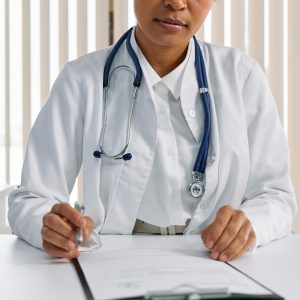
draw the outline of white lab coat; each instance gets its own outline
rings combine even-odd
[[[97,149],[102,123],[102,83],[103,69],[110,47],[81,57],[65,66],[55,83],[48,100],[37,118],[30,135],[23,168],[21,186],[9,196],[9,221],[13,232],[36,247],[43,247],[40,232],[42,225],[42,218],[56,203],[67,201],[80,167],[83,166],[83,191],[86,213],[94,219],[96,231],[102,234],[131,234],[139,211],[139,206],[151,172],[156,147],[157,119],[155,103],[144,81],[133,114],[129,150],[133,155],[133,159],[126,162],[120,160],[104,164],[92,154]],[[296,209],[295,198],[288,174],[289,168],[287,145],[270,90],[262,71],[254,61],[237,50],[205,43],[201,45],[205,61],[210,88],[212,129],[206,174],[206,191],[201,204],[197,205],[185,234],[198,234],[214,219],[217,209],[226,204],[243,209],[252,223],[257,237],[257,245],[262,245],[289,234]],[[120,137],[120,128],[126,128],[126,120],[123,116],[132,93],[132,78],[129,72],[119,71],[112,81],[109,96],[110,111],[109,115],[110,125],[106,133],[106,150],[115,152],[124,145],[124,139]],[[184,74],[181,91],[182,99],[187,99],[190,92],[198,87],[194,74]],[[113,66],[128,65],[134,70],[133,64],[124,44],[114,60]],[[100,185],[104,196],[100,198]],[[186,104],[182,101],[183,111]]]

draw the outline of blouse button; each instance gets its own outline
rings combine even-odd
[[[192,108],[188,110],[188,115],[193,118],[195,117],[196,113],[194,109]]]

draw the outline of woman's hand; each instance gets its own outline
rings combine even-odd
[[[254,231],[250,222],[243,211],[235,209],[228,205],[227,205],[220,208],[213,223],[208,226],[201,234],[202,239],[207,248],[211,251],[211,257],[214,259],[226,262],[236,259],[249,250],[254,246],[256,239]]]
[[[55,257],[68,258],[74,258],[79,256],[78,246],[75,242],[75,235],[76,229],[81,228],[83,233],[84,240],[88,238],[92,231],[94,226],[93,221],[90,217],[83,217],[76,209],[72,208],[69,204],[65,203],[55,204],[52,208],[50,212],[43,217],[43,227],[41,231],[43,242],[43,247],[46,252],[50,255]]]

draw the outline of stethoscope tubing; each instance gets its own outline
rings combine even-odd
[[[103,100],[104,104],[103,125],[100,136],[99,145],[100,151],[97,152],[98,157],[104,157],[114,159],[120,159],[129,160],[132,158],[132,154],[128,153],[128,154],[125,153],[128,148],[130,140],[130,130],[133,111],[135,105],[135,101],[137,100],[138,93],[141,83],[143,73],[137,56],[132,47],[130,42],[130,38],[132,33],[133,27],[121,37],[112,50],[110,54],[107,59],[104,69],[103,78]],[[126,140],[124,148],[118,153],[112,155],[105,152],[103,148],[104,135],[106,130],[107,116],[107,103],[108,97],[109,81],[110,73],[113,61],[119,49],[124,42],[126,40],[126,46],[135,66],[136,71],[135,78],[133,83],[134,89],[132,98],[130,102],[129,114],[127,124],[126,136]]]
[[[209,141],[211,129],[210,105],[210,101],[208,87],[208,81],[207,81],[205,65],[201,50],[198,42],[195,37],[193,37],[195,48],[195,67],[199,92],[203,104],[205,120],[204,122],[203,137],[197,157],[194,166],[193,171],[198,173],[204,174],[205,170],[208,153]]]

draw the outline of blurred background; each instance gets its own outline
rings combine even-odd
[[[10,232],[6,218],[7,206],[7,195],[20,181],[22,163],[29,133],[37,115],[46,100],[54,80],[66,62],[84,54],[107,46],[115,42],[125,30],[135,24],[132,0],[0,0],[0,233]],[[291,160],[291,174],[300,207],[300,117],[299,87],[300,83],[300,0],[216,0],[215,6],[197,35],[200,40],[237,48],[255,58],[264,70],[271,87],[290,148]],[[71,202],[82,198],[82,176],[80,173],[71,195]],[[300,213],[298,213],[293,229],[300,234]]]

